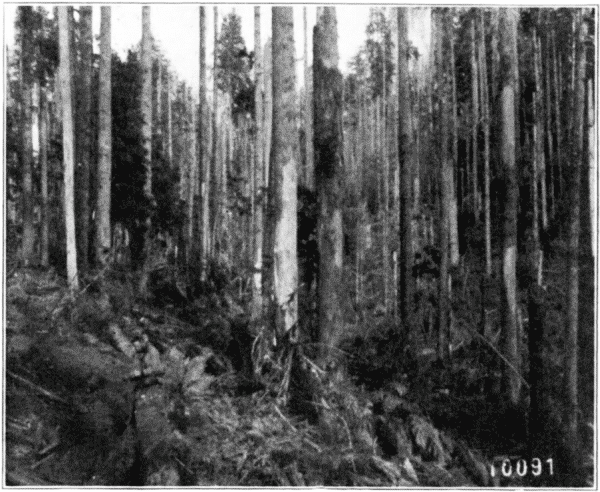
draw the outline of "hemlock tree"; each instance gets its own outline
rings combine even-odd
[[[79,288],[78,281],[77,258],[75,226],[74,181],[74,138],[71,83],[72,78],[70,53],[71,49],[71,15],[69,6],[58,6],[59,32],[60,75],[63,133],[64,188],[64,205],[66,240],[67,274],[69,287],[73,292]]]
[[[342,297],[343,273],[342,188],[343,176],[342,106],[343,100],[343,78],[338,68],[339,60],[337,41],[337,21],[335,7],[317,7],[317,23],[313,32],[313,84],[315,173],[319,207],[318,220],[319,271],[318,282],[319,328],[322,362],[333,359],[336,342],[343,330]]]
[[[501,102],[501,159],[505,183],[504,238],[502,260],[502,305],[504,360],[502,365],[503,390],[510,403],[515,406],[519,401],[521,388],[517,316],[517,283],[516,274],[517,252],[517,217],[518,189],[516,163],[516,130],[515,126],[517,86],[517,34],[518,10],[514,9],[500,8],[499,31],[500,64]]]
[[[296,160],[297,134],[295,122],[295,73],[293,23],[293,7],[272,7],[273,85],[272,146],[272,208],[270,216],[273,221],[273,263],[272,274],[274,319],[278,337],[288,333],[297,325],[298,313],[297,216],[297,164]]]
[[[112,111],[111,56],[111,7],[102,6],[101,10],[99,84],[99,129],[98,140],[99,154],[97,180],[96,239],[96,259],[102,266],[107,263],[111,245],[111,210],[112,142]]]

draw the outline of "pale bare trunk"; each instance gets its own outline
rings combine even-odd
[[[589,192],[590,200],[590,207],[592,247],[592,253],[597,262],[597,252],[598,216],[597,203],[594,197],[598,197],[597,166],[597,128],[594,108],[596,107],[594,103],[594,94],[593,81],[591,78],[588,82],[588,142],[589,164],[589,176],[590,188]]]
[[[273,210],[272,217],[274,221],[273,234],[273,261],[274,319],[277,333],[281,336],[291,331],[298,322],[297,296],[298,282],[297,257],[297,191],[297,164],[294,158],[298,143],[294,118],[295,96],[295,75],[293,21],[293,7],[273,7],[272,12],[273,52],[273,76],[272,156]],[[296,339],[293,332],[291,338]]]
[[[457,190],[455,183],[458,183],[458,164],[458,125],[457,81],[456,79],[454,37],[454,31],[452,27],[449,35],[450,41],[450,66],[452,82],[452,132],[453,142],[452,146],[453,152],[453,170],[451,196],[450,225],[450,262],[453,267],[459,264],[459,247],[458,224]]]
[[[71,83],[72,79],[70,50],[71,52],[71,18],[68,6],[58,6],[59,26],[60,72],[62,82],[60,86],[61,92],[63,131],[64,190],[64,205],[65,221],[67,268],[67,276],[70,290],[75,292],[79,288],[77,264],[77,255],[75,225],[75,208],[74,185],[75,164],[74,159],[74,137]]]
[[[141,131],[144,150],[144,164],[145,172],[144,193],[148,201],[152,203],[153,199],[152,192],[152,46],[150,26],[150,6],[142,6],[142,32],[141,55],[142,84],[141,103],[142,125]],[[147,294],[148,270],[148,263],[151,246],[151,219],[149,214],[145,222],[143,263],[142,270],[138,287],[140,293],[144,298]]]
[[[40,265],[46,268],[49,264],[49,219],[48,196],[48,140],[49,136],[48,131],[48,105],[46,91],[46,87],[40,85],[39,90],[39,151],[40,173],[40,190],[41,194],[40,198],[41,214],[40,220],[41,224],[40,237]]]
[[[207,114],[206,53],[206,7],[200,5],[199,18],[200,37],[199,56],[200,73],[199,88],[199,138],[198,142],[199,150],[199,165],[201,172],[201,211],[200,215],[201,245],[200,251],[201,273],[201,280],[205,282],[206,278],[209,251],[210,247],[209,199],[210,193],[210,165],[208,149]]]
[[[253,258],[254,265],[252,291],[252,318],[257,319],[262,313],[263,298],[262,293],[262,280],[263,232],[264,201],[265,197],[263,180],[264,174],[263,168],[264,164],[263,153],[263,107],[262,103],[263,81],[262,51],[260,25],[260,6],[254,6],[254,39],[255,61],[255,134],[254,157],[254,191],[253,196],[254,210],[253,235],[254,239]]]
[[[479,92],[478,75],[477,58],[476,53],[477,47],[476,24],[474,17],[471,26],[471,61],[472,83],[472,105],[471,138],[471,144],[472,148],[471,153],[472,158],[471,177],[470,181],[471,185],[472,201],[473,211],[477,222],[479,218],[478,177],[477,178],[478,166],[478,138],[479,116]]]
[[[516,118],[517,56],[517,29],[518,9],[501,8],[499,25],[501,57],[500,67],[504,67],[501,76],[501,156],[505,179],[505,205],[503,259],[502,267],[503,277],[502,305],[503,325],[504,363],[502,367],[504,392],[510,403],[516,406],[519,401],[521,389],[520,362],[518,350],[517,291],[516,266],[517,260],[517,213],[518,191],[516,164],[516,135],[515,122]]]
[[[111,7],[101,7],[101,27],[100,50],[99,83],[99,127],[98,144],[99,154],[97,178],[98,182],[97,196],[96,259],[102,266],[107,263],[111,247],[111,186],[112,164],[112,115],[111,102],[112,96],[111,73]]]

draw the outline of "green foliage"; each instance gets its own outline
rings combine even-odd
[[[249,115],[254,116],[254,84],[250,75],[253,63],[253,53],[248,53],[241,31],[241,17],[232,11],[224,18],[217,45],[217,63],[216,80],[219,90],[231,96],[232,100],[231,109],[235,122],[239,116]]]

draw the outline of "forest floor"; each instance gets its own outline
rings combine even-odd
[[[385,331],[367,343],[350,343],[354,364],[328,375],[313,367],[318,385],[319,418],[309,421],[291,411],[274,383],[254,379],[248,365],[253,344],[245,310],[229,292],[212,293],[177,307],[136,300],[131,278],[115,270],[105,274],[100,289],[96,280],[71,299],[63,280],[51,270],[17,269],[8,276],[6,287],[6,429],[5,452],[8,485],[43,485],[348,486],[371,487],[423,486],[529,486],[531,477],[492,475],[493,464],[498,471],[504,460],[526,456],[525,419],[519,411],[505,409],[500,400],[488,397],[493,378],[485,371],[480,349],[461,354],[460,363],[438,368],[434,350],[422,345],[410,366],[377,387],[364,381],[381,376],[384,368],[364,361],[385,358]],[[534,485],[554,485],[550,477],[542,477]],[[351,375],[361,371],[362,380]]]

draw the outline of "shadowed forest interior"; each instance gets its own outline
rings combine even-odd
[[[5,481],[9,485],[472,487],[591,487],[595,485],[595,282],[597,243],[596,11],[590,8],[371,7],[361,47],[345,68],[340,61],[337,12],[354,7],[254,7],[252,19],[224,6],[198,6],[199,79],[193,83],[181,78],[152,33],[151,6],[141,6],[142,39],[122,57],[111,46],[112,6],[16,6],[14,40],[6,39],[5,233]],[[426,50],[412,42],[408,32],[415,21],[431,27]],[[294,9],[303,14],[303,39],[294,39]],[[254,22],[254,44],[242,37],[242,22]],[[271,28],[261,36],[261,15],[271,14]],[[316,11],[316,24],[309,27],[307,11]],[[100,16],[99,37],[92,29],[94,16]],[[208,50],[208,23],[214,36]]]

